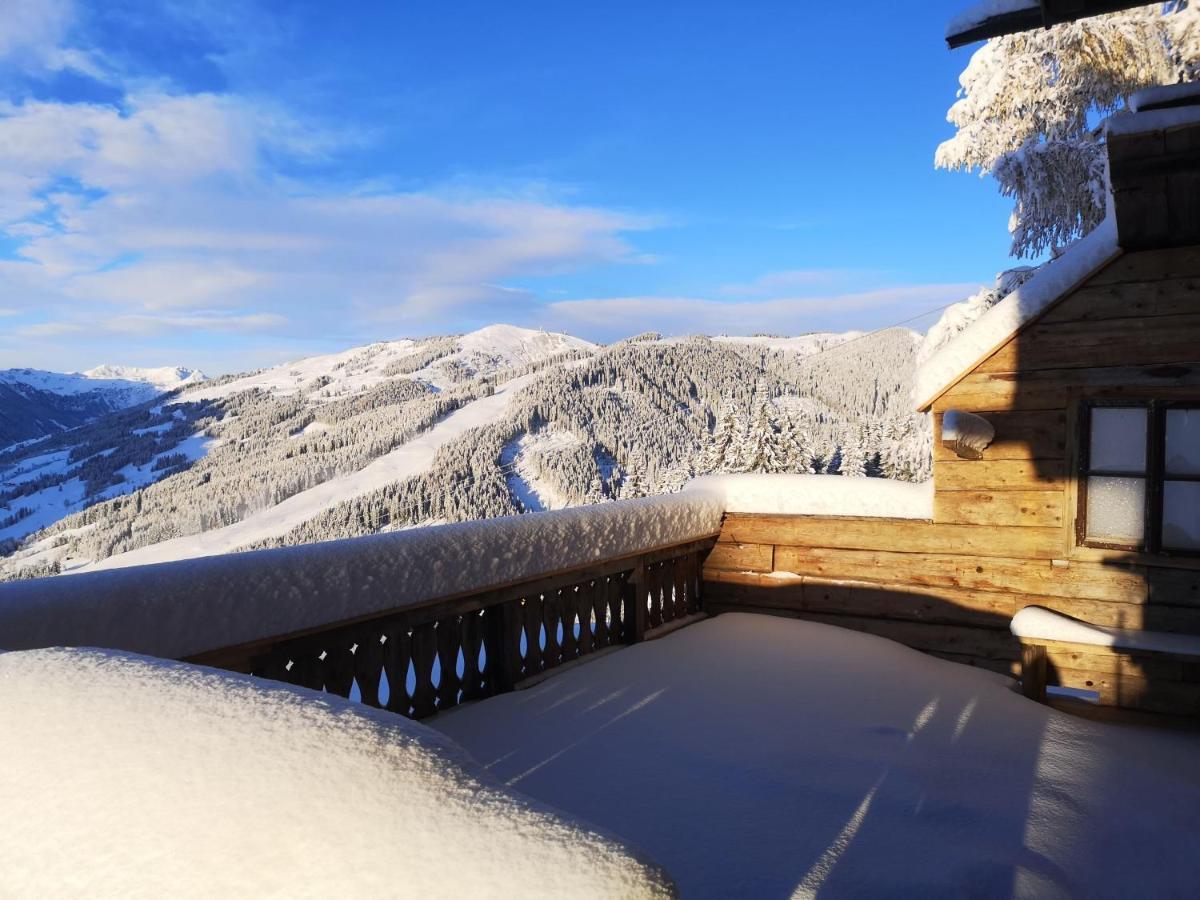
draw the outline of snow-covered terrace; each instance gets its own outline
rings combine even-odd
[[[20,652],[0,654],[0,794],[19,812],[0,819],[0,893],[36,894],[55,886],[66,841],[78,894],[102,880],[118,894],[191,878],[198,896],[232,888],[294,894],[320,887],[377,891],[390,880],[424,896],[657,896],[678,888],[684,897],[889,896],[1188,896],[1200,882],[1200,862],[1189,847],[1200,828],[1200,737],[1086,722],[1026,700],[1002,676],[929,657],[890,641],[818,623],[737,612],[704,619],[699,563],[728,509],[807,515],[878,514],[909,520],[928,517],[928,488],[894,485],[871,501],[869,480],[794,477],[783,482],[759,478],[710,480],[681,495],[298,547],[0,585],[0,645]],[[115,652],[197,660],[297,683],[295,687]],[[105,652],[36,650],[57,645],[95,645]]]

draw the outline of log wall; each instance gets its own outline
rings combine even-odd
[[[1025,605],[1041,605],[1098,625],[1200,635],[1200,561],[1078,547],[1075,536],[1078,415],[1082,400],[1100,397],[1200,397],[1200,247],[1126,254],[1114,260],[971,370],[933,403],[935,499],[932,522],[851,518],[730,515],[704,569],[708,610],[753,609],[832,623],[888,637],[939,656],[1003,672],[1014,672],[1021,650],[1007,630],[1012,615]],[[1200,713],[1200,666],[1117,655],[1050,650],[1050,683],[1097,691],[1104,703],[1163,711]],[[981,414],[996,427],[996,438],[979,461],[963,461],[940,445],[941,415],[952,408]]]

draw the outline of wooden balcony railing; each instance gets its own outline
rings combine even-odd
[[[362,620],[323,627],[315,631],[195,655],[188,661],[225,668],[328,692],[419,719],[468,701],[510,691],[552,670],[609,648],[653,638],[689,622],[702,613],[701,568],[716,536],[580,567],[499,588],[402,607]]]

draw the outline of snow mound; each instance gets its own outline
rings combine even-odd
[[[0,654],[0,791],[6,810],[0,822],[0,892],[7,896],[150,897],[314,896],[527,897],[668,897],[674,890],[663,870],[612,839],[503,789],[450,740],[415,722],[315,692],[183,664],[102,651],[54,649]]]
[[[1099,268],[1119,254],[1115,219],[1111,216],[1060,256],[1038,269],[1026,282],[980,316],[918,366],[914,382],[914,401],[918,409],[925,409],[971,367],[998,349],[1021,328],[1047,310],[1054,302],[1077,286]]]
[[[1040,9],[1039,0],[982,0],[956,14],[948,25],[945,37],[951,38],[979,27],[994,18],[1005,15]]]
[[[717,496],[695,491],[684,494],[620,501],[564,510],[458,523],[314,544],[0,584],[0,635],[6,648],[27,649],[51,646],[100,646],[170,658],[179,658],[391,610],[397,607],[513,583],[607,559],[623,557],[712,535],[720,529],[722,510]]]
[[[1042,607],[1030,606],[1022,609],[1013,617],[1010,627],[1012,634],[1020,638],[1059,641],[1120,649],[1189,655],[1200,655],[1200,636],[1183,635],[1149,631],[1117,629],[1097,626],[1075,619]]]
[[[1186,82],[1178,84],[1153,86],[1134,92],[1130,97],[1128,107],[1132,112],[1143,112],[1158,108],[1167,108],[1175,106],[1189,106],[1200,102],[1200,82]]]
[[[689,482],[683,493],[700,492],[717,496],[726,512],[789,515],[879,517],[926,520],[932,519],[933,482],[910,483],[878,478],[859,478],[836,475],[788,474],[750,474],[704,475]]]

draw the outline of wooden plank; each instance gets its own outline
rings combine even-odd
[[[894,582],[881,582],[788,575],[783,577],[753,573],[714,572],[707,586],[710,595],[722,601],[772,607],[952,623],[972,623],[995,628],[1007,628],[1012,616],[1024,606],[1041,606],[1097,626],[1200,635],[1200,609],[1152,606],[1081,598],[1067,598],[1025,594],[1009,589],[985,591]]]
[[[933,468],[935,488],[938,493],[946,491],[989,491],[1058,492],[1060,496],[1066,481],[1065,463],[1061,460],[989,460],[985,458],[980,460],[936,461]]]
[[[1061,323],[1044,325],[1040,323],[1024,332],[1019,339],[1011,342],[976,367],[975,372],[1024,372],[1049,369],[1071,369],[1108,366],[1117,360],[1126,365],[1162,365],[1194,358],[1200,333],[1200,316],[1193,314],[1140,319],[1136,318]]]
[[[957,524],[1026,527],[1055,527],[1063,525],[1063,495],[1061,491],[942,491],[936,492],[934,500],[934,521]]]
[[[1079,369],[1065,368],[1016,373],[975,372],[966,376],[953,388],[941,396],[932,407],[936,413],[953,408],[970,411],[1065,409],[1073,396],[1085,388],[1099,397],[1142,396],[1147,390],[1170,396],[1189,396],[1200,386],[1200,362],[1193,359],[1165,365],[1143,366],[1113,366]]]
[[[846,615],[800,612],[795,617],[839,627],[844,627],[896,641],[912,648],[927,651],[932,650],[991,659],[1014,660],[1019,658],[1020,645],[1007,631],[965,626],[886,620]]]
[[[1055,324],[1065,322],[1125,319],[1132,317],[1140,318],[1187,314],[1200,312],[1200,276],[1195,277],[1117,284],[1089,284],[1052,309],[1040,320],[1038,324]]]
[[[1138,657],[1116,652],[1105,652],[1103,648],[1069,644],[1049,643],[1044,645],[1048,661],[1053,669],[1064,669],[1116,676],[1129,676],[1167,680],[1182,681],[1184,664],[1177,660]]]
[[[1066,453],[1067,421],[1063,410],[1049,410],[1021,412],[988,410],[979,413],[995,428],[996,435],[985,451],[985,460],[1065,459]],[[934,460],[956,461],[958,457],[953,451],[942,446],[940,440],[942,414],[935,414]]]
[[[718,541],[705,560],[705,567],[743,571],[771,571],[773,564],[773,546],[769,544],[757,544]]]
[[[1051,683],[1073,688],[1098,692],[1101,704],[1178,715],[1200,715],[1200,684],[1193,684],[1145,678],[1128,675],[1115,675],[1062,668],[1057,668],[1050,675]]]
[[[1123,254],[1089,279],[1088,286],[1106,285],[1129,282],[1168,281],[1195,278],[1200,278],[1200,252],[1194,247],[1145,251]]]
[[[837,579],[855,579],[990,591],[1006,591],[1035,596],[1075,597],[1136,603],[1144,602],[1147,596],[1146,569],[1070,561],[1070,565],[1055,565],[1047,559],[989,558],[951,553],[927,554],[788,546],[776,547],[776,565],[779,570]],[[705,579],[722,577],[706,570]],[[1196,595],[1200,603],[1200,582],[1197,578]]]
[[[909,520],[732,514],[726,516],[725,530],[735,542],[772,543],[783,546],[839,547],[848,549],[910,552],[915,553],[945,553],[953,550],[959,554],[1008,557],[1053,558],[1062,556],[1065,549],[1062,530],[1054,528],[1032,528],[1008,529],[998,536],[997,529],[985,526],[940,524]]]

